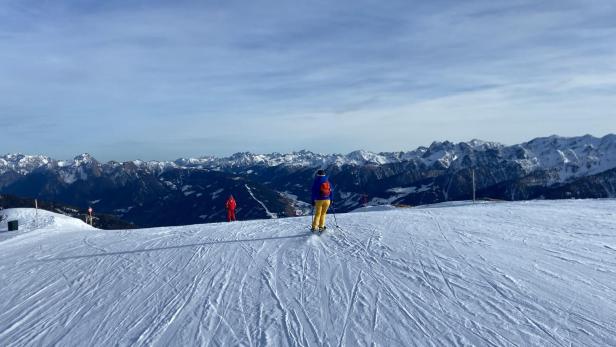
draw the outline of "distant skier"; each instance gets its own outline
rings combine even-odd
[[[230,195],[225,204],[225,207],[227,211],[227,216],[228,222],[235,221],[236,221],[235,213],[236,203],[235,199],[234,199],[233,195]]]
[[[333,197],[333,189],[324,170],[318,170],[312,186],[312,204],[315,209],[311,230],[314,232],[317,231],[323,231],[326,229],[325,222],[327,212]]]

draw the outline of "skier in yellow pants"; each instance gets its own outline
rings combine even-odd
[[[318,170],[312,186],[312,203],[315,208],[315,211],[312,223],[312,227],[311,229],[313,232],[318,231],[323,232],[326,228],[325,223],[326,219],[326,215],[332,199],[333,197],[333,188],[330,184],[328,178],[323,170]]]
[[[330,205],[330,200],[316,200],[314,205],[315,207],[315,212],[312,224],[312,231],[318,231],[316,230],[322,231],[326,229],[325,223],[326,217],[327,212]]]

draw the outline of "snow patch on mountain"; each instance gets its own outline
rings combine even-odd
[[[279,193],[290,202],[296,216],[299,216],[311,214],[312,209],[312,205],[303,201],[299,200],[298,196],[289,192],[284,191]]]
[[[129,212],[134,208],[135,208],[134,206],[130,206],[126,208],[117,209],[113,210],[118,213],[124,214]]]
[[[389,189],[387,191],[398,195],[405,196],[412,193],[416,193],[421,192],[428,191],[430,190],[432,185],[423,185],[419,187],[412,186],[414,187],[397,187]]]
[[[269,218],[274,219],[278,218],[277,214],[276,213],[272,213],[267,207],[261,200],[257,199],[252,190],[246,183],[245,186],[248,192],[253,199],[262,206],[265,211],[266,214]]]
[[[392,193],[392,195],[386,198],[378,197],[374,197],[370,200],[369,205],[390,205],[410,194],[423,192],[428,191],[433,188],[431,184],[429,185],[423,185],[418,187],[414,186],[410,187],[397,187],[391,188],[387,190],[388,193]]]
[[[354,206],[359,202],[363,199],[363,196],[357,193],[341,191],[335,192],[335,194],[340,198],[338,199],[337,197],[335,202],[336,206],[340,205],[346,208],[348,208]]]
[[[211,199],[213,200],[217,199],[220,194],[225,190],[221,188],[211,193]]]
[[[78,167],[84,165],[89,165],[93,164],[97,162],[90,154],[86,153],[74,157],[73,162],[73,166]]]
[[[77,180],[76,174],[63,171],[60,171],[59,174],[61,180],[65,183],[69,185],[70,185],[76,182]]]

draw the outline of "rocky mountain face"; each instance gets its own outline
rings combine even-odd
[[[58,161],[48,157],[13,154],[0,157],[0,192],[55,201],[77,206],[93,206],[96,211],[109,213],[140,226],[159,226],[224,221],[224,200],[232,193],[238,201],[238,218],[245,219],[280,217],[310,213],[310,186],[316,168],[326,168],[336,189],[335,211],[345,212],[367,204],[400,204],[415,205],[471,198],[474,171],[477,197],[510,200],[546,198],[591,198],[616,196],[616,134],[598,138],[588,135],[569,138],[550,136],[511,146],[476,140],[461,143],[439,142],[407,152],[374,153],[366,151],[326,155],[303,151],[284,154],[277,153],[267,154],[238,153],[226,158],[208,157],[179,159],[173,162],[139,161],[101,163],[85,153],[69,161]]]
[[[60,202],[75,206],[86,208],[91,205],[95,212],[111,214],[140,226],[151,226],[174,225],[222,221],[225,217],[224,203],[229,194],[234,194],[238,200],[243,202],[237,210],[238,218],[245,219],[268,218],[273,212],[282,217],[294,214],[285,198],[257,182],[253,182],[240,176],[215,171],[200,169],[170,167],[163,169],[149,165],[138,165],[133,162],[100,164],[94,160],[86,161],[75,160],[75,164],[67,165],[52,163],[37,168],[26,174],[15,176],[13,172],[4,173],[1,177],[12,177],[1,189],[2,193]],[[262,204],[267,207],[267,211],[263,208]]]

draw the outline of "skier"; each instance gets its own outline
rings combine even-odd
[[[230,195],[225,204],[225,207],[227,211],[227,216],[228,222],[235,221],[236,221],[235,213],[236,203],[235,199],[234,199],[233,195]]]
[[[315,209],[311,231],[315,232],[317,230],[321,232],[326,229],[325,222],[327,211],[331,203],[333,196],[333,189],[324,170],[321,169],[317,171],[312,188],[312,204]]]

